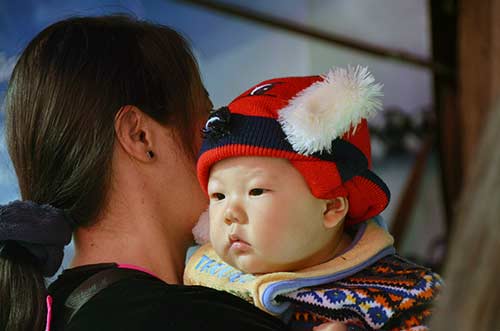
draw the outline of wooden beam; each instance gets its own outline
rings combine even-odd
[[[475,156],[479,136],[484,127],[486,115],[490,110],[500,95],[500,0],[461,0],[459,8],[459,85],[458,83],[460,118],[462,130],[463,144],[461,153],[465,169]]]
[[[451,78],[456,74],[452,69],[438,62],[405,51],[388,48],[324,31],[289,20],[233,4],[210,0],[176,0],[177,2],[193,4],[211,10],[221,13],[230,15],[283,30],[288,32],[300,34],[304,36],[322,41],[334,45],[349,48],[358,51],[407,64],[429,69],[438,75],[448,78]]]

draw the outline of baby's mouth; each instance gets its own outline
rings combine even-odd
[[[244,252],[250,249],[251,245],[247,242],[243,240],[238,236],[232,233],[229,237],[229,246],[230,250],[234,250],[242,252]]]

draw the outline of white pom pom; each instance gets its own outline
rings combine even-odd
[[[202,245],[208,242],[209,242],[209,230],[210,232],[209,215],[208,210],[205,210],[200,216],[197,223],[193,229],[192,230],[193,235],[196,243],[200,245]]]
[[[374,82],[375,80],[366,67],[358,66],[354,68],[349,66],[348,69],[338,68],[331,69],[327,74],[323,76],[324,80],[316,83],[303,90],[284,108],[280,111],[278,121],[295,151],[305,155],[309,155],[315,152],[325,151],[331,152],[332,141],[341,136],[360,123],[362,119],[368,118],[383,106],[380,100],[382,85]]]

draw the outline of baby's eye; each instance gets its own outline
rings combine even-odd
[[[256,189],[252,189],[249,191],[249,195],[254,196],[259,196],[263,194],[266,190],[264,189],[258,188],[254,188]]]
[[[216,201],[225,199],[225,195],[221,193],[215,193],[211,194],[211,199],[218,200]]]

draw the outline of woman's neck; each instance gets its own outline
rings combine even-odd
[[[184,238],[173,228],[168,232],[168,220],[161,219],[158,215],[171,215],[163,210],[159,210],[153,206],[146,206],[141,202],[141,206],[126,205],[116,209],[121,212],[108,212],[93,225],[77,229],[74,236],[75,248],[75,255],[71,265],[72,267],[90,264],[110,262],[115,262],[121,264],[130,264],[146,269],[166,282],[172,284],[177,284],[182,282],[185,252],[189,244],[189,237]]]

